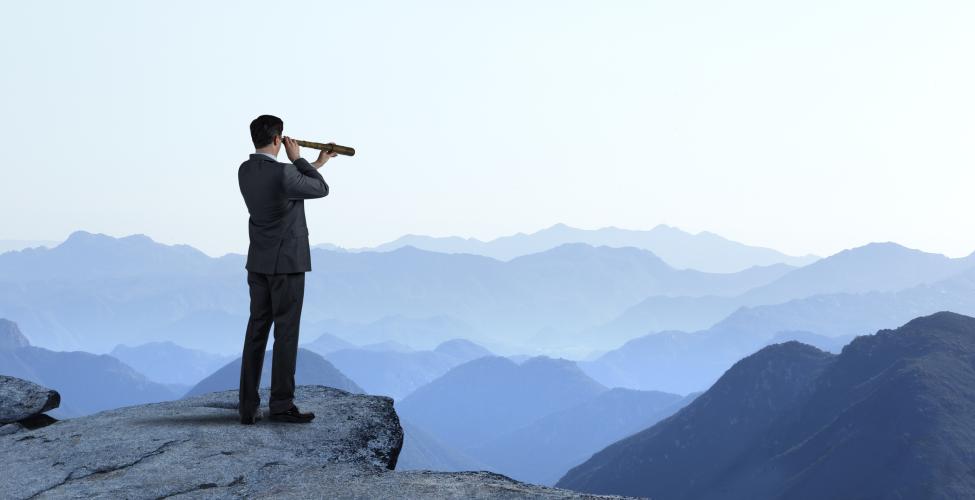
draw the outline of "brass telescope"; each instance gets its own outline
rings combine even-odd
[[[327,153],[335,153],[348,156],[354,156],[355,152],[354,148],[345,146],[337,145],[333,143],[321,143],[301,140],[293,139],[298,145],[303,147],[321,150]]]

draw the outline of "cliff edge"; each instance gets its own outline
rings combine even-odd
[[[442,473],[426,471],[394,472],[404,435],[390,397],[355,394],[324,386],[298,386],[295,401],[304,410],[315,411],[316,419],[311,424],[286,424],[263,419],[253,426],[239,425],[236,391],[214,392],[182,400],[126,407],[19,431],[0,436],[0,463],[4,463],[4,473],[0,479],[0,498],[102,497],[107,498],[430,498],[594,498],[590,495],[517,482],[501,475],[485,472]],[[261,400],[267,401],[268,393],[264,389]]]

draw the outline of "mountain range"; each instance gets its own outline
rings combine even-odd
[[[230,361],[231,357],[185,348],[170,341],[152,342],[135,346],[118,345],[111,351],[110,355],[122,361],[154,381],[162,383],[191,387]]]
[[[632,248],[594,247],[582,244],[566,244],[541,253],[523,256],[504,262],[481,256],[430,252],[408,247],[389,252],[348,253],[320,250],[311,252],[315,270],[307,277],[303,321],[306,326],[331,322],[376,326],[362,330],[374,341],[395,339],[401,325],[430,335],[420,347],[431,348],[444,340],[465,336],[494,350],[499,346],[532,344],[539,332],[555,332],[555,340],[583,328],[607,322],[628,307],[651,295],[736,295],[779,278],[793,268],[780,264],[727,275],[674,269],[648,251]],[[30,249],[0,254],[0,316],[12,318],[33,333],[35,344],[54,349],[82,349],[92,352],[108,352],[116,346],[168,340],[188,348],[229,355],[237,352],[248,313],[246,286],[242,283],[244,256],[230,255],[215,259],[184,245],[161,245],[142,235],[116,238],[77,231],[58,247]],[[426,324],[410,324],[418,317]],[[450,318],[435,323],[428,318]]]
[[[592,361],[580,362],[580,366],[591,376],[602,383],[614,386],[682,393],[703,390],[712,384],[735,361],[756,351],[773,339],[826,337],[846,341],[857,335],[866,335],[879,329],[895,327],[917,316],[948,310],[966,314],[975,314],[975,268],[930,285],[920,285],[896,292],[845,293],[813,296],[780,304],[741,308],[709,329],[691,333],[671,331],[650,334],[632,340]],[[838,346],[825,340],[818,344],[832,350]]]
[[[975,268],[975,254],[955,259],[911,249],[892,243],[875,243],[843,251],[787,273],[769,283],[755,287],[737,296],[676,296],[658,295],[648,297],[605,324],[590,328],[584,335],[606,347],[619,345],[628,340],[652,332],[673,330],[684,331],[696,331],[709,328],[740,308],[781,304],[789,301],[821,295],[858,294],[873,292],[896,292],[921,285],[937,283]]]
[[[671,226],[659,225],[649,230],[631,230],[609,227],[593,230],[578,229],[562,224],[557,224],[530,234],[520,233],[487,241],[471,238],[406,235],[390,242],[369,248],[358,248],[350,251],[391,251],[407,246],[443,253],[461,253],[481,255],[501,260],[508,260],[525,255],[542,252],[567,243],[585,243],[592,246],[633,247],[647,250],[657,255],[670,265],[679,269],[694,269],[708,272],[732,273],[756,266],[766,266],[782,263],[800,267],[818,259],[811,255],[796,257],[786,255],[774,250],[741,244],[708,232],[692,234]],[[323,244],[315,246],[333,250],[340,248],[330,244]]]
[[[316,271],[309,274],[303,320],[304,331],[326,332],[355,345],[393,341],[429,350],[449,339],[465,337],[497,353],[558,353],[580,360],[596,350],[609,352],[581,366],[604,385],[684,394],[705,389],[734,361],[757,350],[784,330],[828,337],[848,337],[894,326],[915,316],[946,309],[964,313],[974,311],[972,257],[952,259],[885,243],[848,250],[796,270],[782,264],[727,275],[673,269],[652,253],[634,248],[593,247],[575,242],[505,262],[476,255],[434,253],[406,247],[394,251],[353,253],[313,250]],[[119,344],[135,345],[166,340],[187,348],[228,356],[237,354],[247,315],[247,292],[240,280],[244,256],[228,255],[215,260],[185,245],[161,245],[142,235],[119,238],[76,232],[59,246],[0,254],[0,316],[14,318],[32,333],[32,344],[50,349],[110,352]],[[403,386],[375,389],[401,395],[427,380],[422,378]],[[674,324],[689,324],[694,327],[671,332]],[[623,355],[643,344],[643,354]],[[440,374],[442,366],[425,377]]]
[[[386,342],[394,342],[409,346],[408,350],[417,349],[433,349],[441,343],[457,338],[481,338],[484,335],[471,325],[454,317],[440,314],[424,317],[402,314],[383,316],[375,321],[361,323],[338,320],[332,318],[310,322],[305,330],[322,331],[341,342],[345,342],[347,347],[364,347],[371,344],[380,344]],[[320,338],[315,341],[326,342]]]
[[[0,254],[9,251],[23,250],[23,249],[43,246],[48,247],[56,246],[59,242],[52,240],[29,240],[7,239],[0,239]]]
[[[60,352],[32,346],[17,324],[6,319],[0,319],[0,374],[22,378],[58,391],[66,402],[49,414],[57,418],[76,417],[118,407],[176,399],[180,396],[170,387],[154,382],[121,361],[109,355],[98,355],[85,352]]]
[[[432,350],[415,351],[409,350],[381,350],[366,348],[347,348],[319,353],[343,373],[355,380],[368,393],[386,395],[398,400],[417,389],[442,375],[452,368],[477,358],[492,355],[490,351],[469,341],[461,339],[455,339],[442,343]],[[314,351],[319,342],[317,341],[305,347]]]
[[[542,357],[535,357],[518,364],[504,357],[491,356],[480,358],[453,368],[441,377],[418,389],[396,404],[398,413],[442,442],[467,453],[476,448],[549,414],[575,406],[608,389],[584,374],[572,361]]]
[[[319,355],[304,348],[299,348],[296,362],[295,385],[323,385],[340,389],[353,393],[361,394],[366,392],[326,360]],[[238,389],[240,385],[241,358],[238,357],[202,380],[188,391],[183,397],[189,397],[206,393],[234,389]],[[260,387],[270,387],[272,351],[268,350],[265,354],[261,375]]]
[[[729,499],[915,498],[946,499],[975,496],[975,456],[970,452],[975,446],[975,334],[975,318],[945,311],[912,320],[896,330],[886,330],[856,338],[836,356],[794,341],[773,345],[735,363],[711,388],[676,414],[643,431],[612,444],[566,474],[556,485],[584,492],[647,496],[661,500],[720,498]]]
[[[414,457],[412,466],[417,466],[416,460],[427,460],[422,451],[432,444],[450,459],[449,467],[462,464],[541,484],[552,484],[571,467],[584,461],[593,453],[615,441],[643,429],[672,414],[694,398],[659,392],[622,389],[608,389],[586,376],[572,361],[542,357],[529,358],[519,364],[503,357],[481,357],[458,366],[396,403],[397,412],[423,442],[404,444],[404,453]],[[414,446],[420,447],[421,452],[412,451]]]

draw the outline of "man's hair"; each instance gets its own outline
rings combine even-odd
[[[251,135],[255,148],[261,148],[272,143],[275,135],[281,135],[283,132],[283,122],[280,118],[270,115],[262,115],[251,121],[250,128]]]

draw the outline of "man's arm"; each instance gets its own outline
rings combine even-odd
[[[289,199],[311,199],[324,197],[328,195],[329,187],[319,172],[305,159],[298,157],[293,164],[285,164],[283,174],[283,185],[285,192]]]
[[[284,165],[283,186],[289,199],[309,199],[327,196],[329,189],[322,176],[317,171],[327,160],[320,157],[314,165],[299,156],[299,145],[289,137],[284,137],[284,144],[287,155],[294,165]]]

